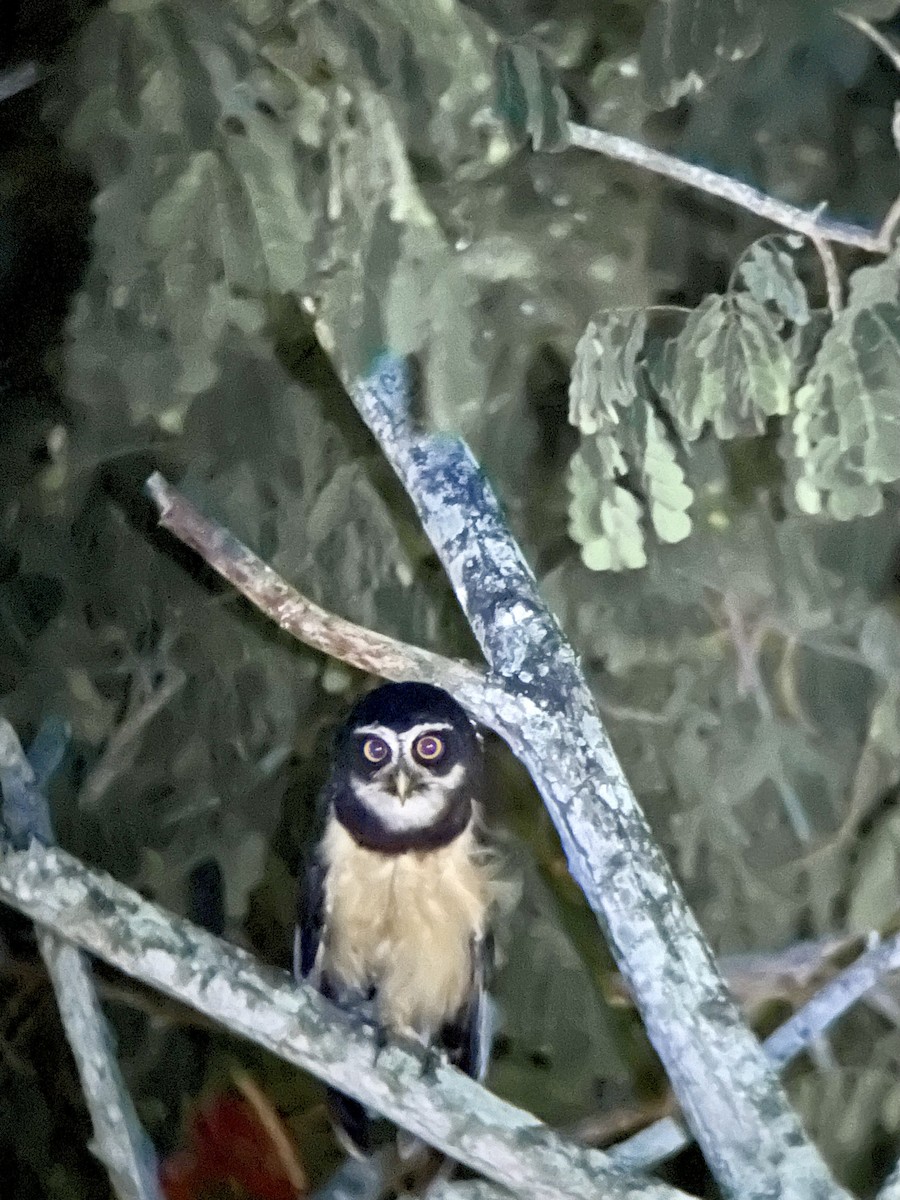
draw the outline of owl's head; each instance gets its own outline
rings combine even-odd
[[[388,851],[434,847],[451,841],[471,821],[473,801],[480,795],[482,768],[481,738],[464,710],[448,693],[434,686],[416,683],[392,683],[376,688],[361,699],[351,711],[336,740],[331,793],[337,817],[361,843]]]

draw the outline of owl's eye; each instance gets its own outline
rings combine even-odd
[[[445,751],[445,742],[435,734],[426,734],[417,739],[413,748],[414,755],[420,761],[427,764],[433,763],[440,759]]]
[[[390,754],[390,749],[387,743],[380,737],[374,736],[366,739],[362,746],[362,752],[365,758],[372,764],[380,764],[386,761]]]

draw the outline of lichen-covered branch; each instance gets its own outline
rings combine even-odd
[[[764,1041],[763,1047],[768,1058],[779,1069],[785,1067],[821,1036],[868,992],[887,975],[900,969],[900,934],[896,934],[870,948],[827,983]],[[677,1120],[667,1117],[653,1124],[610,1150],[610,1157],[621,1165],[637,1170],[648,1170],[690,1145],[691,1138]]]
[[[53,986],[66,1035],[74,1056],[94,1132],[93,1151],[108,1172],[112,1188],[120,1200],[162,1200],[154,1149],[143,1129],[118,1067],[110,1033],[95,991],[87,955],[51,931],[38,924],[36,941]],[[65,744],[65,736],[51,725],[44,725],[26,757],[11,724],[0,717],[0,782],[2,786],[4,824],[17,843],[24,844],[36,837],[45,843],[52,839],[52,828],[43,788]]]
[[[496,1182],[536,1198],[584,1200],[678,1200],[683,1194],[668,1186],[612,1167],[606,1154],[570,1143],[528,1114],[500,1100],[470,1078],[444,1064],[425,1077],[420,1052],[392,1043],[378,1052],[371,1033],[336,1010],[312,988],[297,984],[284,972],[258,964],[250,954],[153,905],[107,875],[89,870],[63,850],[33,844],[26,850],[0,849],[0,900],[131,977],[176,998],[237,1033],[360,1100],[400,1125]]]
[[[626,162],[684,185],[721,198],[780,226],[805,235],[815,241],[837,243],[863,249],[874,253],[885,254],[890,250],[890,230],[887,220],[877,232],[860,226],[826,217],[820,206],[810,212],[778,200],[743,182],[691,163],[619,135],[569,122],[568,131],[572,146],[597,152],[615,160]]]
[[[359,669],[395,681],[412,679],[435,684],[451,692],[481,722],[491,727],[500,692],[477,667],[402,642],[360,626],[324,610],[297,591],[229,531],[201,513],[157,472],[146,482],[146,490],[160,509],[160,524],[193,549],[272,621],[302,642]]]
[[[117,1063],[111,1035],[94,988],[89,960],[83,951],[63,940],[56,934],[38,926],[37,944],[51,980],[65,1032],[74,1056],[93,1129],[92,1151],[107,1171],[113,1191],[122,1200],[162,1200],[155,1151],[141,1125]]]
[[[507,526],[496,499],[466,446],[455,438],[422,435],[411,426],[411,379],[403,361],[386,354],[354,392],[355,404],[409,493],[495,675],[506,687],[510,702],[498,710],[494,723],[531,772],[560,835],[571,872],[610,937],[612,948],[690,1125],[721,1187],[741,1199],[843,1196],[808,1138],[755,1038],[746,1027],[718,971],[710,951],[646,823],[611,746],[574,653],[540,598],[536,582]]]

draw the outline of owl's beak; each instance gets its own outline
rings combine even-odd
[[[405,803],[411,791],[413,780],[402,768],[398,768],[394,773],[392,777],[392,781],[393,789],[401,804]]]

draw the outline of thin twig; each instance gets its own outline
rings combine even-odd
[[[118,1067],[109,1030],[98,1001],[88,960],[82,951],[38,923],[37,943],[53,986],[66,1035],[73,1052],[94,1131],[93,1152],[107,1170],[113,1190],[121,1200],[162,1200],[153,1146],[142,1127]],[[60,757],[53,738],[61,739],[64,748],[66,735],[60,724],[43,728],[31,750],[32,763],[26,757],[11,724],[0,717],[0,783],[3,789],[3,815],[14,812],[18,840],[25,845],[37,830],[46,842],[52,835],[48,806],[40,787]]]
[[[820,236],[811,236],[811,241],[818,254],[822,264],[826,287],[827,300],[832,319],[836,319],[843,307],[843,289],[840,275],[835,257],[830,245],[826,239]]]
[[[886,251],[891,246],[897,226],[900,224],[900,196],[893,203],[884,221],[882,228],[882,235],[886,244]]]
[[[131,766],[140,748],[140,736],[147,725],[157,716],[184,684],[186,679],[184,672],[176,668],[168,672],[157,686],[143,699],[132,705],[128,713],[109,738],[103,751],[86,776],[78,794],[78,808],[84,812],[96,811],[103,797],[116,778]]]
[[[235,1069],[231,1073],[234,1084],[254,1111],[260,1123],[265,1130],[280,1168],[298,1196],[306,1195],[309,1190],[309,1181],[292,1144],[277,1113],[268,1099],[247,1071]]]
[[[534,578],[508,528],[496,498],[466,446],[455,438],[425,436],[411,427],[411,374],[402,359],[386,353],[353,392],[355,405],[408,492],[496,678],[507,686],[495,719],[510,745],[528,768],[559,833],[571,873],[612,941],[611,947],[688,1120],[721,1187],[744,1200],[771,1195],[824,1198],[846,1195],[833,1180],[789,1105],[778,1080],[723,983],[708,946],[654,840],[612,748],[575,655],[542,601]]]
[[[148,478],[145,488],[160,510],[160,524],[192,549],[276,624],[303,643],[359,669],[394,681],[411,680],[433,683],[454,694],[477,719],[491,728],[501,691],[481,669],[386,636],[329,613],[297,591],[229,531],[201,513],[158,472]]]
[[[615,160],[624,161],[682,184],[719,197],[783,227],[803,234],[811,238],[857,247],[874,253],[883,254],[890,250],[890,240],[887,225],[874,232],[864,227],[824,217],[821,206],[812,211],[801,209],[776,199],[747,184],[707,168],[695,165],[627,138],[569,122],[568,130],[572,146],[597,152]]]
[[[767,1038],[764,1044],[767,1056],[780,1068],[794,1059],[852,1007],[887,975],[900,969],[900,933],[875,944],[825,985],[814,996]]]
[[[103,873],[92,871],[60,849],[32,843],[27,851],[0,850],[0,900],[126,974],[186,1003],[236,1033],[365,1103],[399,1125],[496,1182],[544,1200],[598,1200],[684,1200],[683,1194],[667,1185],[611,1167],[605,1153],[571,1143],[523,1111],[496,1098],[482,1086],[445,1063],[424,1074],[420,1052],[394,1042],[380,1049],[368,1029],[347,1017],[309,986],[297,984],[287,973],[257,963],[249,953],[156,906]]]
[[[837,14],[860,31],[885,53],[896,69],[900,72],[900,49],[874,26],[870,21],[856,14],[848,12],[841,12]]]

